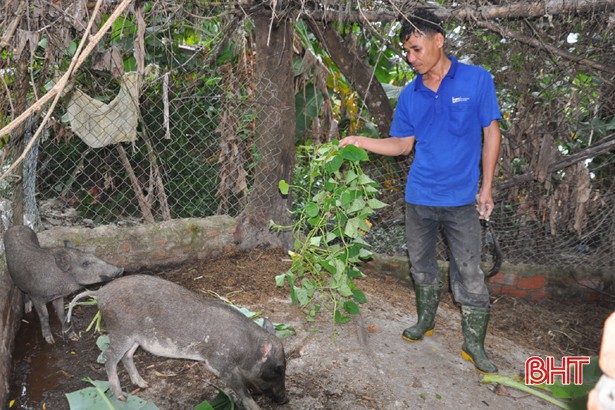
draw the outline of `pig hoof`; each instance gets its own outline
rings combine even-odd
[[[55,342],[54,337],[50,335],[51,336],[46,336],[45,339],[48,344],[54,344]]]
[[[79,341],[79,336],[73,331],[71,331],[68,335],[69,340],[75,342]]]
[[[126,401],[126,396],[123,394],[120,395],[116,398],[121,401]]]

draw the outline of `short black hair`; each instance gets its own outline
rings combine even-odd
[[[440,32],[445,37],[445,32],[443,26],[443,21],[433,12],[427,9],[417,9],[409,18],[403,17],[402,20],[402,25],[399,36],[401,42],[403,43],[411,36],[415,33],[421,33],[425,35],[433,35]]]

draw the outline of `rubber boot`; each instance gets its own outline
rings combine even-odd
[[[441,285],[435,285],[415,284],[416,303],[418,318],[418,322],[413,326],[407,328],[403,331],[402,338],[408,341],[413,342],[421,340],[426,336],[430,336],[433,332],[435,325],[435,317],[439,302]]]
[[[490,313],[489,308],[482,308],[466,306],[462,306],[462,330],[464,338],[464,342],[462,348],[462,358],[472,362],[477,370],[484,374],[496,374],[498,370],[494,363],[488,358],[484,350],[484,340],[486,335],[486,331]]]

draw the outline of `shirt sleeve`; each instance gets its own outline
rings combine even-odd
[[[414,136],[414,126],[410,117],[409,112],[411,101],[411,96],[412,92],[410,87],[414,87],[413,82],[402,91],[399,97],[393,117],[390,133],[390,136],[395,137],[407,137]]]
[[[479,114],[480,123],[483,128],[489,126],[493,120],[501,120],[501,115],[498,103],[493,79],[488,71],[484,70],[482,78],[482,90],[483,90],[480,101]]]

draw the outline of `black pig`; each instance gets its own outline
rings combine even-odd
[[[64,322],[64,298],[88,285],[108,281],[123,273],[123,269],[105,262],[93,255],[74,248],[69,241],[65,241],[65,247],[41,247],[36,234],[31,228],[23,225],[17,225],[8,229],[4,235],[4,244],[8,271],[14,283],[25,295],[25,311],[29,312],[33,303],[40,320],[43,336],[48,343],[54,343],[49,323],[49,317],[46,304],[51,301],[58,317],[63,326],[63,333],[68,332],[68,327]]]
[[[236,309],[220,301],[207,298],[172,282],[149,275],[132,275],[115,280],[96,291],[82,292],[74,298],[69,307],[68,320],[70,319],[72,308],[78,300],[86,296],[97,296],[105,330],[109,333],[110,345],[105,354],[107,374],[112,392],[120,399],[124,399],[117,372],[117,364],[121,359],[133,383],[143,388],[149,386],[139,374],[133,362],[133,354],[139,346],[152,354],[165,357],[197,360],[204,362],[206,368],[233,389],[246,409],[255,410],[260,408],[249,393],[250,388],[268,395],[279,405],[288,402],[285,387],[285,357],[282,343],[275,335],[271,322],[266,321],[266,329],[256,324]]]

